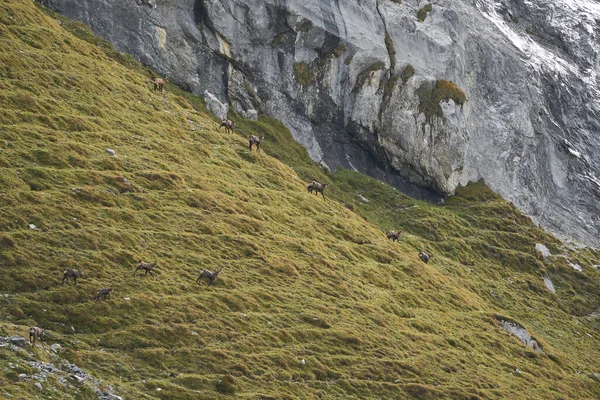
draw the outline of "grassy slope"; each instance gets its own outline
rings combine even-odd
[[[370,178],[344,170],[332,175],[314,165],[281,124],[267,117],[255,122],[238,119],[238,134],[225,135],[197,99],[169,85],[166,97],[151,92],[147,71],[97,39],[79,25],[61,18],[62,25],[29,2],[11,0],[0,3],[0,45],[0,80],[0,290],[10,296],[0,298],[0,335],[25,334],[28,325],[48,328],[51,342],[62,345],[61,355],[87,370],[128,398],[316,398],[440,398],[599,398],[600,384],[588,375],[598,371],[600,339],[586,315],[599,306],[598,252],[566,248],[480,184],[470,185],[441,207],[415,201]],[[21,382],[16,372],[30,373],[24,366],[10,370],[3,361],[26,357],[0,347],[0,386],[17,398],[58,396],[47,389],[54,384],[61,398],[94,398],[89,390],[75,393],[52,381],[41,393],[30,381]],[[529,329],[546,351],[536,354],[496,325],[494,315],[514,319]],[[533,248],[538,241],[585,267],[583,273],[576,272],[560,257],[543,263]],[[131,276],[137,259],[158,260],[157,279]],[[214,288],[193,284],[200,270],[225,267]],[[308,178],[331,182],[327,200],[305,193]],[[61,287],[61,271],[68,266],[86,271],[78,286]],[[246,134],[265,132],[264,153],[248,152]],[[90,300],[99,288],[113,286],[113,299],[100,304]],[[400,244],[386,241],[383,231],[394,228],[405,232]],[[544,288],[541,275],[552,276],[558,291],[555,296]],[[421,248],[435,255],[428,266],[415,257]],[[37,359],[53,361],[51,351],[34,349]],[[105,148],[115,149],[117,157],[107,155]],[[358,201],[358,193],[371,202]]]

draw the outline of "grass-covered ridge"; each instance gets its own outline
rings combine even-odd
[[[61,18],[61,24],[30,2],[11,0],[0,3],[0,136],[0,285],[0,336],[24,335],[29,325],[47,328],[49,342],[62,345],[56,357],[49,349],[34,348],[35,360],[52,362],[64,357],[114,388],[124,398],[196,399],[203,398],[598,398],[599,335],[588,315],[599,307],[598,253],[588,249],[573,251],[532,224],[530,220],[479,183],[468,186],[441,206],[415,201],[376,180],[346,170],[333,174],[318,168],[278,121],[265,117],[253,122],[238,118],[234,136],[218,130],[219,122],[205,111],[200,100],[169,85],[165,96],[152,91],[148,72],[91,35],[88,30]],[[25,354],[0,346],[0,390],[18,398],[96,398],[88,388],[76,392],[52,378],[36,389]],[[538,354],[497,326],[497,316],[524,325],[545,350]],[[138,260],[157,261],[156,279],[131,276]],[[200,270],[224,268],[214,287],[194,284]],[[77,286],[60,286],[63,268],[84,269]],[[325,191],[326,200],[306,192],[306,184],[313,179],[331,184]],[[247,135],[265,133],[261,154],[249,153]],[[95,303],[91,300],[102,287],[114,287],[111,301]],[[556,256],[545,261],[535,252],[535,243],[544,243]],[[403,230],[400,244],[385,240],[385,230]],[[557,289],[556,295],[543,288],[542,276],[551,277]],[[428,265],[415,257],[420,249],[435,255]],[[576,272],[568,263],[581,264],[584,273]],[[105,148],[115,149],[115,158]]]

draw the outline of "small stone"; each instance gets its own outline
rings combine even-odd
[[[247,314],[243,313],[241,313],[241,317],[246,318],[247,318]]]
[[[198,336],[199,335],[198,332],[194,331],[193,332],[192,330],[191,335]]]
[[[15,345],[20,346],[24,346],[27,342],[27,341],[24,337],[18,336],[13,336],[10,338],[10,342]]]
[[[75,332],[75,328],[72,326],[71,325],[71,329],[74,333]]]
[[[42,385],[38,382],[34,382],[36,383],[34,384],[39,390],[43,390],[43,389]]]
[[[519,368],[516,368],[515,371],[516,374],[521,374],[521,372]]]
[[[544,257],[549,257],[551,254],[550,250],[544,245],[539,243],[535,245],[536,252],[537,251]]]
[[[37,228],[36,225],[32,224],[27,225],[29,226],[29,228],[33,230]]]
[[[127,297],[122,298],[126,301],[129,301],[132,300],[128,297]]]
[[[114,156],[116,155],[116,153],[113,149],[107,148],[106,151],[109,155]]]
[[[6,398],[12,398],[12,395],[10,393],[6,392],[3,394]]]
[[[305,360],[303,359],[301,359],[301,364],[304,365],[305,365]]]
[[[159,387],[155,389],[157,390],[155,391],[159,391],[163,390]]]
[[[570,266],[574,269],[580,272],[582,272],[582,268],[579,264],[569,263]]]
[[[17,376],[20,376],[18,377],[22,379],[27,377],[27,375],[23,373],[22,373]]]
[[[58,344],[56,343],[51,345],[51,350],[55,353],[59,352],[57,351],[62,347]]]

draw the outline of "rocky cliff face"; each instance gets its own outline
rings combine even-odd
[[[600,158],[600,80],[600,5],[590,0],[439,0],[431,3],[414,0],[124,0],[44,0],[44,4],[68,16],[83,21],[121,50],[131,53],[185,88],[231,104],[239,112],[251,117],[255,110],[280,118],[308,150],[312,158],[333,168],[340,166],[364,172],[390,182],[409,194],[432,199],[452,193],[457,185],[484,178],[489,186],[555,232],[599,246]]]

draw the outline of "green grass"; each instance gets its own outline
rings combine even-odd
[[[49,342],[62,345],[59,353],[129,399],[264,398],[599,398],[600,386],[591,374],[598,372],[598,321],[586,316],[600,305],[600,277],[591,265],[600,263],[597,250],[572,250],[544,231],[480,182],[461,189],[441,206],[417,201],[372,178],[349,171],[328,172],[311,162],[305,149],[293,141],[287,127],[269,117],[250,122],[235,115],[236,131],[232,136],[218,130],[219,120],[207,113],[202,100],[168,84],[165,96],[152,91],[149,71],[92,36],[88,29],[71,22],[60,25],[31,2],[8,0],[0,8],[0,82],[0,283],[0,335],[26,335],[29,325],[47,328]],[[51,351],[39,347],[22,354],[0,346],[0,387],[15,398],[95,398],[88,385],[74,391],[50,378],[42,393],[19,373],[32,374],[27,359],[58,362]],[[496,315],[526,326],[545,351],[537,354],[497,326]],[[156,279],[131,276],[138,260],[157,261]],[[214,287],[194,284],[200,270],[224,268]],[[79,285],[60,286],[63,268],[84,269]],[[307,181],[329,182],[324,199],[306,192]],[[534,250],[536,242],[566,256],[543,261]],[[248,151],[247,135],[266,135],[260,154]],[[113,286],[112,300],[96,303],[91,300],[99,288]],[[403,231],[399,244],[386,240],[384,232],[390,229]],[[542,275],[551,276],[558,291],[554,295],[543,287]],[[428,265],[419,261],[416,255],[421,249],[435,255]],[[571,269],[569,261],[583,265],[583,274]],[[116,158],[106,154],[105,148],[115,149]]]

